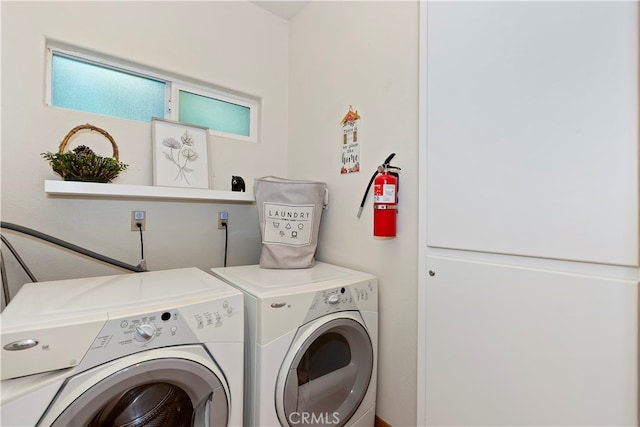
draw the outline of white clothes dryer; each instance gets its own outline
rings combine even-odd
[[[243,293],[196,267],[180,269],[25,284],[1,315],[1,405],[0,424],[4,426],[184,426],[241,426],[243,422],[243,378],[244,330]]]
[[[377,375],[378,310],[377,279],[373,275],[317,261],[313,268],[290,270],[262,269],[257,265],[211,269],[214,274],[245,293],[246,338],[245,389],[245,424],[251,426],[300,426],[315,425],[338,426],[374,426]]]

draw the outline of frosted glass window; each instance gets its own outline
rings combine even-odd
[[[152,117],[165,117],[165,82],[136,75],[55,54],[52,54],[51,85],[51,105],[77,110],[145,122],[151,122]]]
[[[46,81],[45,103],[50,106],[150,123],[154,117],[183,122],[208,128],[210,133],[237,140],[257,143],[260,98],[235,91],[231,92],[213,84],[194,83],[162,71],[56,42],[48,41],[46,53],[47,70]]]
[[[245,136],[250,137],[251,111],[250,107],[244,106],[214,98],[196,94],[185,91],[179,91],[179,106],[178,121],[206,127],[216,131]]]

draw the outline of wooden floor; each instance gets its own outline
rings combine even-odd
[[[375,427],[392,427],[391,425],[377,416],[375,418]]]

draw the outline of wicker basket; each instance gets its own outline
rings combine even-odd
[[[108,183],[117,177],[120,172],[126,169],[128,165],[119,162],[119,152],[118,147],[115,141],[107,131],[90,124],[84,124],[75,127],[69,131],[59,146],[58,153],[54,154],[49,152],[41,154],[50,164],[54,172],[60,175],[64,180],[71,181],[78,181]],[[89,148],[83,145],[79,146],[72,151],[64,152],[71,138],[78,132],[83,130],[96,131],[108,139],[111,144],[113,149],[113,153],[112,157],[104,157],[97,155]]]

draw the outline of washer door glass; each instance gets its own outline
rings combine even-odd
[[[145,361],[118,371],[98,382],[81,395],[58,416],[52,426],[64,426],[117,427],[169,426],[173,427],[192,426],[226,426],[228,418],[228,405],[227,394],[221,381],[216,374],[204,365],[190,360],[173,358],[164,358]]]
[[[322,324],[309,335],[299,347],[294,343],[294,348],[299,348],[291,364],[287,366],[286,375],[284,379],[283,406],[284,414],[279,414],[281,421],[291,425],[321,425],[342,426],[353,416],[364,398],[370,382],[374,365],[372,344],[369,336],[363,325],[351,318],[338,318]],[[280,381],[284,371],[281,371]]]
[[[157,382],[134,387],[124,392],[103,406],[88,424],[88,427],[117,426],[151,426],[164,425],[178,427],[191,426],[194,410],[192,402],[186,392],[179,387],[169,383]]]

